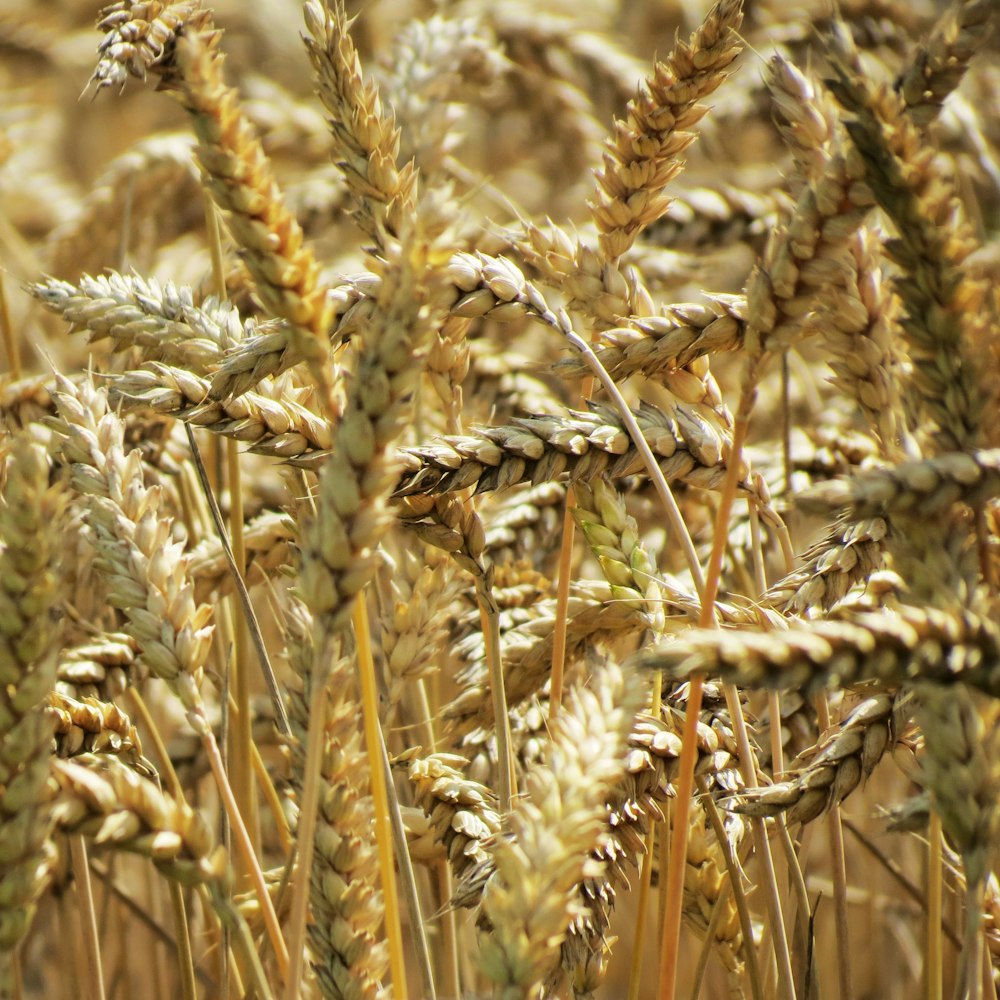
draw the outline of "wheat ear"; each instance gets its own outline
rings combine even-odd
[[[4,503],[0,510],[0,658],[0,803],[2,858],[0,865],[0,951],[7,952],[14,948],[29,930],[37,900],[46,886],[52,853],[46,843],[51,821],[46,784],[53,719],[43,708],[56,680],[55,646],[59,634],[50,615],[59,593],[59,530],[65,506],[62,492],[49,486],[49,463],[44,450],[22,435],[13,440],[4,489]],[[0,957],[0,991],[9,988],[7,954]]]

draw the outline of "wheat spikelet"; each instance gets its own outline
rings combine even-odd
[[[280,457],[300,466],[313,466],[328,453],[332,443],[329,425],[307,404],[315,398],[312,388],[296,390],[258,387],[270,393],[266,396],[258,392],[246,393],[235,399],[219,402],[209,399],[209,381],[186,368],[152,362],[145,367],[114,379],[110,394],[113,404],[130,408],[147,408],[157,413],[181,419],[195,426],[247,443],[253,452]]]
[[[61,379],[61,390],[57,397],[63,458],[72,464],[74,488],[87,500],[87,518],[97,556],[95,564],[107,583],[110,602],[127,613],[129,634],[141,646],[140,661],[156,676],[168,682],[188,709],[194,710],[200,699],[198,691],[211,640],[212,607],[196,604],[180,544],[170,541],[171,519],[161,512],[161,490],[145,487],[140,452],[125,450],[122,421],[108,409],[106,394],[87,380],[75,386]]]
[[[482,428],[469,435],[445,439],[441,444],[408,450],[408,467],[397,490],[398,495],[449,492],[474,487],[476,493],[503,489],[526,480],[536,484],[568,477],[570,482],[587,481],[599,475],[617,478],[643,472],[643,458],[632,444],[616,409],[593,403],[589,412],[569,411],[566,417],[522,417],[507,427]],[[726,474],[725,443],[721,433],[693,409],[679,404],[671,414],[644,403],[634,415],[667,480],[678,480],[702,489],[719,489]],[[742,496],[759,497],[758,486],[749,476],[744,463],[739,489]]]
[[[416,175],[412,164],[398,168],[399,132],[391,115],[386,114],[375,85],[363,82],[359,57],[348,31],[350,24],[341,0],[330,6],[311,0],[303,8],[309,36],[304,41],[317,78],[319,96],[330,117],[330,125],[334,141],[334,157],[359,205],[355,219],[364,232],[381,246],[388,236],[399,236],[404,225],[412,221],[415,205]]]
[[[624,741],[638,701],[635,685],[630,695],[621,669],[610,663],[598,668],[588,688],[574,688],[554,725],[547,765],[532,769],[526,777],[525,796],[519,798],[511,816],[512,839],[498,838],[490,850],[497,870],[483,897],[483,911],[493,930],[482,946],[479,960],[484,973],[499,987],[502,997],[520,997],[544,980],[573,916],[572,893],[577,883],[593,869],[588,857],[597,841],[603,817],[605,795],[620,773]]]
[[[850,63],[850,54],[839,54],[834,63],[836,96],[854,118],[845,125],[865,166],[866,177],[881,208],[892,218],[900,237],[886,243],[886,250],[905,272],[895,285],[907,312],[901,323],[913,365],[912,383],[920,409],[935,422],[935,450],[961,450],[976,443],[979,431],[980,388],[975,366],[963,343],[966,333],[982,322],[980,311],[984,293],[982,285],[963,276],[959,268],[974,247],[968,227],[956,221],[953,193],[934,165],[934,154],[909,118],[900,99],[885,87],[873,90]]]
[[[803,509],[812,513],[829,514],[834,511],[848,510],[851,520],[884,516],[924,517],[947,512],[957,501],[974,506],[992,498],[1000,491],[1000,448],[975,451],[946,453],[927,459],[905,462],[883,470],[869,470],[857,473],[852,479],[832,481],[812,487],[797,500]]]
[[[332,376],[328,369],[326,333],[328,325],[325,291],[319,284],[317,263],[311,251],[303,245],[302,229],[284,205],[269,162],[240,107],[236,92],[225,85],[222,76],[222,58],[216,50],[217,35],[207,32],[187,32],[177,43],[169,64],[161,69],[189,113],[198,142],[197,154],[204,173],[204,183],[217,205],[227,213],[228,224],[266,310],[290,322],[289,333],[321,391],[323,404],[330,413],[336,412]]]
[[[638,233],[662,214],[667,202],[662,191],[683,167],[682,153],[696,137],[689,130],[708,110],[698,103],[720,86],[728,68],[742,49],[737,33],[742,21],[741,0],[718,0],[688,43],[678,43],[668,59],[657,63],[654,73],[627,109],[627,120],[616,120],[602,168],[597,172],[598,197],[592,208],[603,253],[610,260],[616,260],[632,245]]]
[[[816,754],[807,765],[779,783],[754,789],[745,789],[725,803],[726,807],[742,814],[763,817],[784,813],[788,822],[808,823],[845,799],[866,780],[905,727],[913,710],[913,699],[911,694],[882,694],[866,699],[853,709],[832,734],[816,747]]]
[[[999,690],[997,634],[992,624],[970,612],[952,612],[903,605],[892,613],[860,613],[844,621],[818,621],[781,632],[766,633],[695,630],[636,657],[641,665],[680,680],[695,674],[716,676],[741,686],[817,689],[825,685],[845,686],[870,679],[894,686],[916,679],[965,683],[991,693]]]
[[[746,302],[742,296],[711,296],[707,304],[687,303],[670,306],[663,314],[632,320],[629,325],[602,331],[596,353],[603,366],[614,379],[623,379],[637,373],[649,378],[664,379],[678,398],[688,403],[700,401],[700,392],[693,400],[677,382],[665,378],[679,369],[686,368],[706,355],[739,350],[743,345],[746,321]],[[575,357],[559,361],[555,370],[573,378],[585,374],[586,365]]]
[[[840,521],[821,539],[802,554],[802,565],[774,584],[764,597],[765,604],[802,616],[814,609],[828,610],[844,598],[854,585],[861,581],[871,581],[873,572],[882,565],[885,540],[889,527],[885,519],[875,516],[869,519]]]
[[[57,669],[57,691],[75,699],[91,697],[106,701],[112,701],[128,687],[128,671],[132,666],[136,656],[137,647],[135,641],[123,633],[105,633],[61,651]]]
[[[60,791],[53,807],[54,821],[60,830],[84,833],[92,837],[96,846],[106,846],[141,854],[150,858],[163,873],[187,885],[221,881],[228,867],[225,849],[215,844],[207,823],[184,802],[173,798],[147,779],[142,778],[114,757],[83,755],[72,761],[54,761],[51,771]]]
[[[177,2],[161,2],[157,0],[135,3],[130,0],[120,0],[101,9],[97,29],[106,32],[98,50],[101,57],[90,80],[98,89],[112,86],[123,89],[129,76],[145,80],[148,71],[159,65],[169,52],[182,28],[202,29],[210,24],[210,12],[201,8],[200,0],[181,0]]]
[[[413,555],[405,552],[392,568],[381,618],[381,644],[389,677],[389,706],[397,706],[408,683],[427,676],[437,670],[448,644],[447,610],[462,592],[457,575],[447,563],[425,565]]]
[[[134,346],[142,350],[144,360],[162,360],[200,375],[244,338],[256,334],[258,324],[242,321],[237,310],[213,297],[196,306],[191,289],[168,282],[146,281],[136,275],[123,275],[113,271],[100,276],[83,275],[76,284],[52,279],[29,286],[29,291],[51,311],[60,315],[76,329],[86,329],[91,343],[108,338],[117,352]]]
[[[938,21],[930,35],[921,45],[912,61],[895,81],[895,88],[903,100],[909,114],[918,125],[926,125],[935,118],[948,95],[957,89],[974,55],[984,46],[990,35],[991,19],[996,7],[988,0],[960,0],[951,4]]]
[[[413,757],[408,766],[408,778],[414,789],[415,799],[430,821],[436,839],[442,842],[446,856],[457,879],[462,880],[473,869],[487,861],[486,842],[500,832],[500,818],[496,808],[495,796],[489,788],[467,777],[463,772],[468,763],[465,758],[452,754],[436,753],[421,757]],[[455,905],[474,905],[471,893],[470,898],[462,900]]]
[[[59,636],[50,615],[59,594],[58,581],[59,529],[65,502],[60,491],[50,488],[48,460],[44,450],[21,435],[12,444],[0,516],[0,662],[0,816],[3,825],[0,846],[0,952],[12,949],[29,931],[36,903],[46,884],[52,854],[45,844],[50,826],[50,810],[45,787],[49,745],[53,731],[52,719],[44,710],[45,699],[55,684],[55,644]]]
[[[626,514],[624,500],[607,480],[598,478],[587,484],[578,484],[574,491],[576,506],[573,513],[611,588],[612,598],[648,615],[650,628],[657,634],[662,632],[665,624],[661,590],[656,579],[656,568],[649,555],[640,543],[637,522]]]
[[[60,692],[51,692],[46,708],[48,714],[54,721],[57,755],[64,758],[88,754],[111,754],[124,756],[134,767],[142,757],[142,744],[138,733],[128,716],[114,704],[89,697],[78,700]]]

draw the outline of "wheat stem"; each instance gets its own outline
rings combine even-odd
[[[90,986],[94,1000],[105,1000],[105,986],[100,951],[97,920],[88,865],[86,843],[83,835],[70,835],[69,840],[70,851],[77,890],[77,898],[79,903],[84,961],[86,972],[86,981]]]
[[[168,883],[171,906],[173,912],[178,956],[178,969],[183,1000],[197,1000],[195,977],[194,960],[191,945],[190,933],[182,887],[177,881],[170,879]]]
[[[289,954],[282,936],[279,922],[251,842],[226,774],[222,758],[212,730],[204,713],[205,709],[201,706],[188,716],[200,737],[239,850],[249,873],[262,911],[269,940],[273,949],[282,979],[288,976]]]
[[[943,1000],[943,936],[941,932],[943,913],[943,838],[941,820],[937,810],[931,810],[929,822],[928,843],[929,847],[927,900],[926,953],[924,969],[924,978],[927,1000]]]
[[[363,594],[354,602],[353,619],[357,645],[358,671],[365,739],[371,779],[372,796],[375,810],[374,821],[384,902],[386,935],[388,939],[390,963],[395,996],[401,1000],[406,1000],[407,987],[398,896],[395,879],[387,786],[381,759],[382,740],[378,712],[378,699],[367,607]]]
[[[284,1000],[297,1000],[300,994],[303,963],[306,946],[306,929],[314,854],[315,837],[319,812],[320,772],[325,733],[322,721],[326,716],[327,685],[316,678],[310,691],[309,718],[312,722],[308,729],[304,763],[302,770],[302,786],[296,844],[299,860],[296,872],[289,924],[289,972],[285,985]]]

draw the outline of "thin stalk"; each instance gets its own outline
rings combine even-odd
[[[754,946],[752,918],[742,883],[742,870],[733,852],[731,844],[726,834],[721,816],[704,777],[699,775],[697,782],[707,815],[723,854],[740,921],[743,937],[744,958],[751,986],[751,990],[754,1000],[764,1000],[764,994],[756,950]]]
[[[180,947],[177,940],[148,913],[145,904],[140,904],[116,883],[111,872],[104,869],[93,859],[89,859],[89,866],[92,874],[98,878],[110,895],[114,897],[127,911],[129,918],[133,918],[143,925],[148,931],[172,953],[178,953]],[[218,992],[216,983],[203,969],[194,968],[195,976],[213,997]]]
[[[697,753],[697,729],[703,693],[703,678],[696,676],[690,681],[686,714],[682,737],[682,748],[675,788],[673,827],[670,843],[669,870],[667,874],[665,908],[662,936],[658,989],[659,1000],[674,1000],[680,949],[680,935],[683,907],[683,892],[691,806],[694,784],[694,766]]]
[[[233,631],[234,647],[232,664],[235,705],[231,742],[230,769],[234,777],[234,790],[256,851],[260,850],[260,826],[252,767],[252,713],[250,697],[250,667],[248,651],[248,625],[244,611],[238,611],[233,616]],[[230,523],[232,552],[237,569],[246,565],[246,554],[243,534],[244,514],[238,442],[226,439],[227,472],[230,500]],[[240,603],[237,595],[236,605]]]
[[[374,804],[374,822],[385,911],[385,925],[387,937],[394,996],[398,1000],[407,1000],[407,983],[403,951],[399,904],[395,880],[387,790],[379,748],[381,744],[381,731],[378,713],[378,699],[367,607],[363,593],[355,602],[353,616],[357,647],[359,682],[361,693],[364,731],[371,776],[372,795]]]
[[[200,737],[226,812],[229,818],[236,844],[250,873],[269,939],[274,952],[282,979],[287,978],[289,966],[289,954],[281,933],[280,926],[259,864],[256,859],[246,826],[240,813],[227,777],[220,752],[202,706],[199,705],[192,720]]]
[[[701,993],[704,977],[711,951],[711,947],[723,910],[724,905],[728,899],[730,882],[727,881],[720,889],[711,913],[696,965],[691,992],[691,1000],[698,1000]]]
[[[704,605],[705,601],[706,584],[691,537],[672,492],[651,450],[622,394],[590,346],[572,330],[556,325],[567,340],[582,356],[611,398],[633,443],[639,452],[659,497],[665,508],[670,526],[679,540],[697,592]],[[738,461],[733,465],[737,470],[736,475],[730,475],[734,469],[727,470],[727,484],[732,477],[735,494]],[[738,457],[740,453],[734,439],[731,455]],[[714,596],[711,604],[714,610]]]
[[[462,989],[459,962],[458,931],[457,916],[454,908],[445,905],[452,899],[453,891],[451,868],[447,861],[441,861],[434,865],[434,871],[437,881],[440,904],[444,909],[440,916],[442,947],[438,956],[438,975],[443,981],[443,988],[447,996],[457,998],[462,996]],[[425,680],[419,677],[413,689],[417,705],[416,709],[420,722],[421,736],[430,751],[435,753],[438,743],[434,723],[435,714],[432,710]]]
[[[292,850],[294,843],[280,799],[256,744],[251,743],[253,769],[275,824],[282,848],[287,853]]]
[[[80,911],[84,963],[86,970],[87,993],[96,1000],[105,1000],[105,988],[101,960],[99,938],[87,857],[87,850],[83,835],[70,835],[68,839],[75,878]]]
[[[779,815],[775,820],[791,881],[795,904],[795,919],[791,921],[794,941],[792,951],[800,971],[809,950],[809,928],[811,917],[807,889],[798,854],[783,817]],[[804,976],[800,975],[796,982],[800,982],[800,989],[797,995],[806,996],[807,990],[804,984]]]
[[[794,999],[795,993],[790,951],[787,941],[787,929],[782,915],[787,910],[788,884],[785,874],[803,884],[796,886],[799,890],[798,903],[800,907],[804,899],[808,907],[802,875],[783,819],[780,815],[775,821],[783,840],[787,865],[779,880],[775,871],[775,881],[771,889],[774,899],[774,913],[780,915],[782,934],[775,936],[775,948],[784,947],[787,956],[777,955],[778,969],[787,971],[787,992]],[[748,501],[748,511],[751,534],[751,549],[756,592],[753,596],[758,597],[767,591],[767,584],[759,512],[752,501]],[[783,749],[781,741],[781,723],[780,700],[777,692],[769,692],[769,710],[771,714],[772,769],[777,776],[784,771]],[[727,688],[727,699],[732,714],[732,705],[736,707],[735,725],[740,743],[742,758],[744,743],[748,754],[750,745],[743,713],[737,690],[733,687],[731,693]],[[757,785],[757,778],[749,758],[744,775],[752,775],[753,784]],[[765,830],[764,848],[770,852]],[[787,376],[787,356],[782,371]],[[784,384],[787,390],[787,377]]]
[[[772,854],[765,823],[762,818],[750,818],[755,853],[762,870],[762,888],[771,926],[778,976],[779,995],[787,1000],[795,1000],[794,979],[780,893]],[[757,787],[757,781],[747,727],[736,687],[732,684],[725,684],[724,691],[738,747],[740,770],[747,788]]]
[[[253,641],[280,732],[286,737],[291,737],[291,729],[282,697],[250,598],[230,545],[222,516],[193,432],[189,425],[185,424],[192,455],[203,491],[208,503],[226,560],[233,578]]]
[[[646,836],[645,853],[642,859],[640,875],[640,887],[637,906],[636,920],[633,933],[632,958],[628,990],[628,1000],[638,1000],[641,983],[642,957],[647,921],[647,912],[651,887],[653,853],[655,845],[655,823],[651,823],[650,828]],[[656,719],[660,718],[662,699],[662,674],[658,672],[654,675],[650,711],[650,715]]]
[[[827,819],[829,833],[834,897],[838,975],[841,1000],[850,1000],[853,995],[851,962],[849,952],[849,923],[847,899],[847,882],[843,835],[839,805],[834,805],[830,810]],[[827,731],[832,724],[826,694],[820,694],[815,698],[820,731]]]
[[[234,653],[231,665],[234,676],[235,711],[230,743],[230,767],[235,794],[256,852],[260,847],[260,829],[252,771],[252,717],[250,703],[250,685],[247,643],[248,615],[243,604],[243,615],[236,614],[233,629]],[[226,440],[227,479],[230,498],[229,510],[232,554],[237,574],[240,578],[247,562],[243,535],[244,515],[238,443],[232,440]],[[215,292],[220,301],[227,299],[220,230],[217,210],[206,192],[204,202],[208,246],[210,251]],[[249,877],[247,872],[240,872],[244,889]]]
[[[513,759],[508,710],[502,666],[499,623],[499,610],[484,577],[476,577],[476,585],[481,625],[484,637],[494,714],[497,745],[499,784],[498,802],[502,818],[508,818],[515,789]]]
[[[380,727],[378,733],[393,837],[400,878],[409,911],[410,925],[416,950],[424,1000],[437,1000],[424,919],[422,915],[413,866],[406,842],[406,836],[383,734]]]
[[[12,378],[16,381],[21,378],[22,372],[19,341],[14,332],[5,290],[4,273],[0,269],[0,329]]]
[[[781,401],[782,423],[782,461],[785,496],[789,498],[792,494],[791,481],[791,425],[790,402],[790,373],[788,357],[788,353],[786,349],[781,356]]]
[[[663,929],[658,991],[659,1000],[674,1000],[676,989],[676,976],[680,945],[680,934],[683,904],[683,882],[686,859],[691,796],[694,782],[694,769],[697,756],[696,735],[703,694],[703,679],[697,675],[689,683],[688,703],[676,784],[675,813],[667,887],[666,908]],[[724,482],[715,524],[713,543],[707,576],[699,592],[701,599],[700,627],[708,627],[715,624],[714,612],[730,515],[736,491],[743,444],[747,436],[752,397],[751,391],[743,390],[739,415],[735,423],[727,473]]]
[[[181,886],[173,880],[168,880],[171,903],[174,916],[175,931],[178,955],[177,966],[183,1000],[197,1000],[193,955],[184,898]]]
[[[306,929],[319,801],[321,759],[323,754],[327,697],[327,684],[314,677],[310,695],[309,720],[297,835],[299,862],[294,885],[289,924],[289,970],[285,985],[284,1000],[296,1000],[300,994],[303,963],[306,946]]]
[[[183,799],[183,790],[162,737],[143,698],[135,686],[130,685],[126,690],[126,694],[142,722],[144,730],[144,739],[148,737],[152,742],[161,766],[168,790],[174,798]]]
[[[933,809],[930,814],[928,841],[929,845],[925,976],[927,1000],[943,1000],[943,940],[941,932],[942,923],[943,861],[942,831],[940,817]]]
[[[243,958],[248,972],[251,986],[250,992],[244,991],[242,985],[238,983],[241,997],[255,995],[260,1000],[274,1000],[274,996],[262,965],[258,950],[246,922],[230,901],[221,891],[219,886],[215,885],[203,888],[209,897],[211,907],[214,909],[223,925],[231,931],[232,937],[238,944],[240,954]]]

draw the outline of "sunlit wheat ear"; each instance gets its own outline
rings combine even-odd
[[[181,29],[201,30],[211,25],[211,10],[203,9],[200,0],[181,0],[177,2],[154,0],[150,3],[135,3],[130,0],[120,0],[101,9],[97,29],[106,33],[98,49],[101,57],[90,80],[98,89],[106,87],[123,89],[129,76],[143,80],[157,67],[172,48]]]
[[[995,29],[995,5],[989,0],[957,0],[942,15],[929,36],[919,47],[912,61],[897,78],[894,87],[901,97],[911,118],[919,125],[926,125],[936,117],[948,95],[957,89],[973,58],[986,44]]]
[[[616,478],[640,473],[645,467],[641,453],[631,442],[620,415],[612,406],[593,404],[588,412],[570,411],[563,417],[524,417],[507,426],[479,429],[469,434],[410,450],[397,495],[452,492],[472,486],[478,492],[503,489],[521,482],[586,481],[600,475]],[[645,403],[633,414],[666,479],[705,489],[719,490],[726,474],[724,435],[692,408],[678,405],[671,414]],[[744,463],[738,485],[743,496],[760,497]]]
[[[726,72],[743,47],[737,33],[742,21],[742,0],[721,0],[713,6],[704,21],[687,43],[678,42],[673,52],[656,69],[628,108],[626,120],[616,120],[612,137],[608,142],[602,168],[597,172],[598,196],[592,208],[603,252],[609,260],[616,260],[630,247],[639,232],[662,214],[670,200],[662,192],[683,167],[683,151],[697,138],[689,129],[709,110],[698,103],[717,89],[726,78]]]
[[[145,768],[142,756],[142,744],[138,731],[129,718],[117,705],[90,697],[78,700],[55,690],[49,697],[46,709],[55,726],[56,749],[57,757],[68,758],[90,753],[120,756],[133,767]]]
[[[245,443],[254,452],[278,457],[301,467],[314,468],[327,456],[332,442],[329,422],[317,412],[315,394],[311,386],[304,390],[287,387],[260,386],[261,392],[246,393],[235,399],[217,402],[208,398],[209,381],[182,367],[152,362],[143,368],[114,378],[109,392],[112,404],[128,411],[147,410],[180,419],[192,425]]]
[[[156,675],[171,685],[189,710],[200,703],[199,689],[213,632],[211,607],[195,603],[181,546],[170,540],[171,519],[161,508],[161,490],[145,485],[140,452],[125,450],[123,421],[108,409],[106,394],[87,381],[76,387],[63,380],[58,400],[62,458],[72,465],[74,487],[87,503],[87,519],[97,554],[97,567],[107,582],[111,601],[127,613],[129,634],[140,644],[142,662]]]
[[[709,296],[708,304],[686,303],[669,307],[662,315],[634,318],[627,327],[617,327],[602,331],[596,351],[599,360],[613,378],[621,380],[638,373],[650,378],[660,378],[692,364],[706,355],[736,351],[743,346],[746,323],[746,302],[744,297],[735,295]],[[561,360],[556,366],[557,371],[570,377],[579,377],[587,373],[587,365],[576,356]],[[699,401],[688,397],[671,381],[671,389],[677,397],[686,402]]]
[[[855,708],[830,736],[817,746],[817,755],[804,767],[778,783],[760,788],[742,790],[725,803],[728,809],[747,815],[758,816],[786,815],[788,823],[808,823],[852,794],[869,776],[907,724],[915,708],[913,694],[881,694],[867,699]]]
[[[947,683],[965,683],[989,693],[1000,693],[1000,635],[992,623],[972,613],[904,605],[892,613],[858,613],[843,621],[822,620],[770,633],[694,630],[636,657],[641,665],[681,680],[695,675],[716,676],[744,687],[804,688],[813,691],[827,685],[843,686],[869,680],[896,686],[911,680],[924,679]]]
[[[530,771],[511,817],[511,838],[499,837],[492,848],[497,873],[484,895],[483,910],[493,929],[482,945],[479,961],[484,973],[498,986],[502,997],[520,998],[541,983],[556,960],[559,947],[574,913],[572,890],[593,865],[590,856],[602,827],[607,791],[621,773],[625,739],[638,703],[638,685],[627,685],[622,669],[610,662],[596,669],[589,688],[573,688],[554,725],[547,763]]]
[[[29,291],[51,311],[60,315],[76,329],[87,331],[90,343],[108,339],[117,352],[135,346],[141,348],[145,362],[157,360],[180,366],[196,374],[202,374],[245,338],[258,332],[256,323],[243,321],[233,306],[211,297],[197,305],[190,288],[177,286],[170,282],[147,281],[135,275],[123,275],[113,271],[99,276],[82,275],[77,284],[52,279],[29,286]]]
[[[44,450],[21,435],[12,441],[0,514],[0,760],[0,846],[0,953],[13,949],[29,930],[37,901],[47,883],[51,852],[46,843],[51,821],[46,783],[50,744],[55,725],[44,704],[56,680],[56,646],[59,634],[52,612],[59,595],[59,561],[62,550],[60,532],[65,506],[64,493],[49,486],[49,462]],[[6,956],[0,954],[0,993],[8,987]]]
[[[217,205],[225,212],[228,225],[267,311],[290,322],[289,333],[321,391],[321,401],[329,416],[338,411],[328,359],[326,291],[319,284],[317,263],[311,251],[304,246],[302,228],[284,205],[269,162],[241,108],[235,91],[225,85],[222,75],[223,58],[217,49],[217,34],[190,31],[177,41],[171,59],[160,67],[168,84],[188,111],[198,140],[197,154],[204,173],[205,185]]]
[[[882,565],[886,538],[890,526],[882,516],[862,519],[838,520],[820,539],[801,554],[802,565],[773,584],[763,599],[767,605],[800,615],[813,614],[830,609],[848,594],[851,588],[862,581],[870,581],[873,573]]]
[[[408,769],[408,778],[414,789],[416,801],[428,817],[436,839],[441,842],[454,875],[460,880],[474,868],[487,860],[486,841],[500,832],[500,817],[497,811],[495,794],[485,786],[466,777],[463,770],[469,765],[465,758],[450,754],[438,753],[411,759]],[[474,905],[479,899],[458,901],[455,905]]]
[[[911,383],[917,406],[933,423],[932,438],[934,451],[963,450],[978,443],[982,400],[980,373],[969,352],[969,340],[985,322],[984,305],[985,286],[964,276],[962,266],[975,246],[970,227],[957,218],[955,194],[935,163],[934,150],[908,116],[901,98],[885,87],[875,88],[860,76],[841,34],[833,39],[835,80],[831,81],[839,101],[853,117],[845,123],[877,202],[894,223],[899,237],[886,242],[886,251],[903,272],[894,284],[906,310],[901,325],[913,365]]]
[[[359,206],[355,218],[364,233],[383,247],[387,235],[398,238],[404,226],[412,223],[416,192],[416,175],[413,163],[398,167],[399,135],[393,116],[384,109],[376,85],[363,79],[359,57],[348,30],[350,23],[342,0],[332,0],[328,3],[311,0],[303,6],[308,33],[304,40],[317,80],[319,97],[328,113],[335,147],[334,156]]]
[[[216,844],[207,823],[184,802],[173,799],[148,778],[141,777],[115,757],[84,755],[73,761],[57,761],[52,768],[59,791],[53,813],[60,831],[81,832],[93,837],[95,845],[129,851],[147,856],[167,875],[187,885],[221,881],[227,874],[228,862],[224,849]]]

